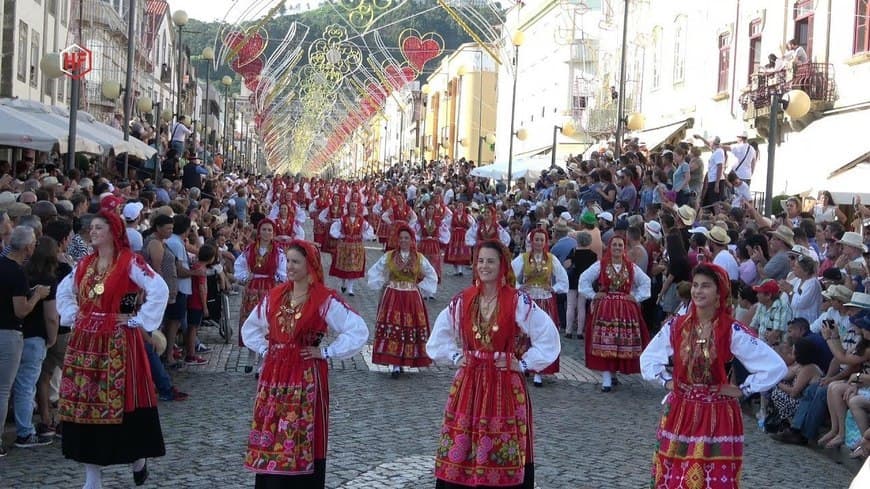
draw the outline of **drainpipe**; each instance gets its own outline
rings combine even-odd
[[[733,67],[731,71],[732,76],[731,85],[730,104],[731,108],[730,113],[733,119],[735,116],[735,103],[736,81],[737,62],[738,38],[740,22],[740,0],[737,0],[736,8],[734,33],[732,37],[732,58],[733,60],[732,65]]]
[[[833,0],[829,0],[828,3],[827,15],[826,24],[826,34],[825,55],[824,60],[826,73],[829,61],[830,47],[831,38],[830,34],[831,30],[831,18],[832,6]]]

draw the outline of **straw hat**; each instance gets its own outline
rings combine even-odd
[[[151,333],[151,342],[154,349],[158,356],[163,354],[167,347],[167,340],[164,334],[160,330],[156,330]]]
[[[855,307],[863,309],[870,309],[870,294],[859,292],[853,292],[849,301],[843,305],[849,307]]]
[[[772,231],[772,237],[776,237],[784,242],[790,247],[794,247],[794,234],[790,227],[784,225],[780,225],[773,233]]]
[[[721,226],[715,226],[706,234],[710,241],[718,245],[723,246],[729,244],[731,240],[726,231]]]
[[[826,290],[822,292],[822,296],[830,300],[837,300],[844,303],[844,304],[850,301],[852,293],[851,289],[843,285],[835,284],[829,286]]]
[[[662,238],[662,228],[660,223],[656,221],[650,221],[644,225],[645,231],[653,238],[659,242]]]
[[[844,245],[860,249],[863,253],[867,253],[868,249],[866,245],[864,245],[863,240],[860,234],[853,232],[845,232],[842,238],[839,243]]]
[[[693,224],[696,218],[696,211],[691,207],[687,205],[681,205],[677,210],[677,215],[682,222],[687,226],[689,226]]]

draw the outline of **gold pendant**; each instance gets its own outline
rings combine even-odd
[[[298,320],[299,319],[300,319],[302,315],[301,310],[300,312],[296,312],[294,315],[294,319]]]
[[[102,283],[98,283],[94,285],[93,291],[96,296],[99,296],[103,294],[105,290],[104,284]]]
[[[498,332],[499,328],[497,325],[496,325],[492,327],[492,331],[494,332]]]

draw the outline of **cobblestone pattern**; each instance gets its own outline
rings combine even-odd
[[[632,376],[621,376],[622,384],[610,394],[599,393],[600,377],[583,366],[581,342],[563,339],[562,372],[540,389],[530,389],[534,408],[537,486],[542,489],[598,489],[646,487],[663,391]],[[444,403],[454,370],[437,365],[392,380],[384,369],[370,365],[370,348],[350,360],[332,363],[329,458],[327,468],[327,487],[337,489],[415,489],[432,487],[433,454],[436,447]],[[247,361],[247,353],[235,346],[235,338],[225,345],[214,329],[204,328],[201,337],[214,348],[208,365],[186,368],[173,374],[177,387],[192,394],[188,402],[160,403],[160,413],[168,455],[149,464],[151,476],[145,488],[237,488],[253,486],[253,476],[242,468],[256,383],[252,376],[240,374]],[[843,467],[816,451],[801,447],[779,445],[754,429],[748,417],[743,483],[746,488],[847,488],[856,465]],[[11,449],[8,456],[0,460],[0,488],[79,488],[84,483],[83,468],[61,456],[59,441],[51,446],[33,449]],[[361,283],[357,284],[355,297],[346,297],[372,327],[379,299]],[[446,276],[436,300],[427,302],[432,319],[470,279]],[[111,467],[104,470],[104,488],[132,487],[130,467]],[[368,253],[369,264],[380,255],[374,249]],[[9,425],[6,440],[13,433]]]

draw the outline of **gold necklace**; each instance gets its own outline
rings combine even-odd
[[[498,324],[494,320],[497,316],[497,302],[493,301],[494,305],[487,315],[485,314],[479,300],[478,302],[477,313],[473,322],[472,332],[474,333],[475,339],[486,345],[492,344],[492,335],[500,330]]]

